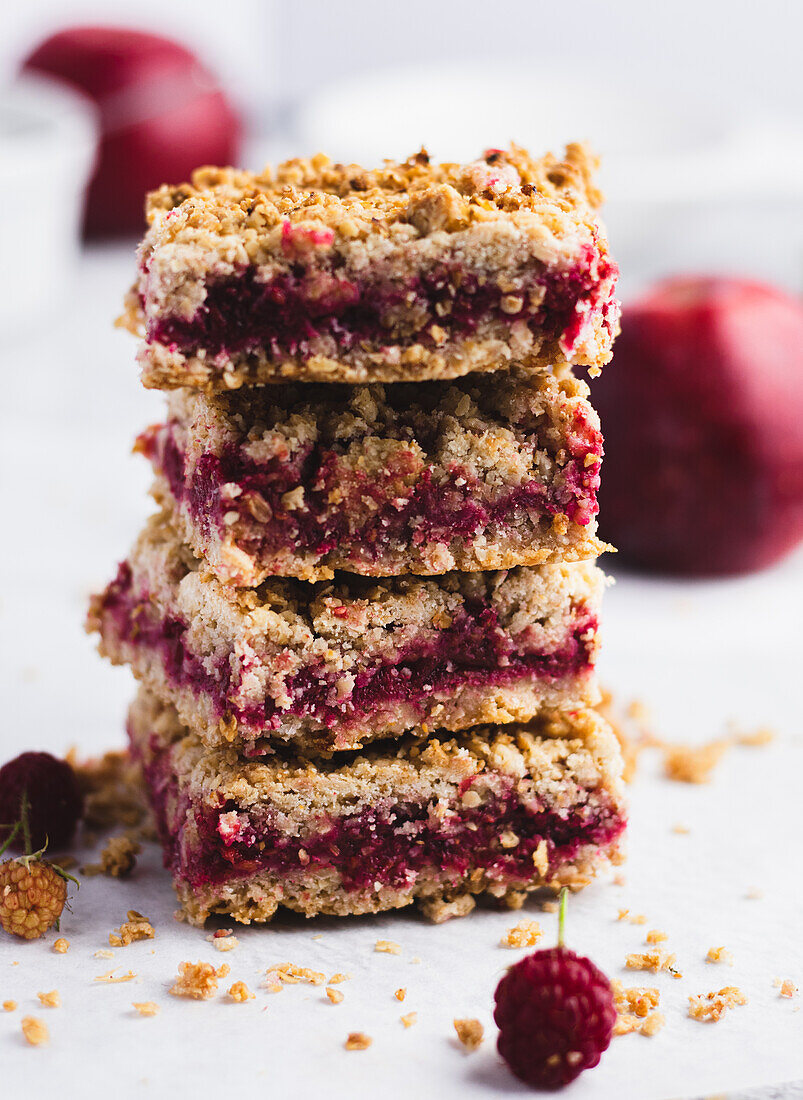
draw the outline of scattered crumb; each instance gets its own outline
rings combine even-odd
[[[16,1001],[12,1000],[6,1000],[2,1002],[2,1007],[5,1012],[11,1012],[16,1010],[18,1006]]]
[[[686,826],[678,823],[672,827],[672,832],[679,835],[687,835],[690,833],[690,829]]]
[[[141,845],[124,834],[110,838],[101,853],[100,867],[105,876],[121,878],[130,875],[136,864],[136,856],[141,852]]]
[[[420,910],[425,918],[435,924],[441,924],[453,918],[465,916],[474,909],[476,903],[473,896],[468,893],[464,893],[448,900],[440,896],[428,897],[423,899],[419,904]]]
[[[719,947],[713,947],[708,950],[706,957],[706,961],[710,963],[724,963],[731,966],[733,965],[733,954],[721,946]]]
[[[612,883],[618,887],[622,887],[626,885],[626,878],[622,873],[616,874],[613,878]]]
[[[760,899],[764,897],[764,892],[760,888],[754,887],[749,887],[746,893],[745,898],[752,900],[756,900]]]
[[[482,1024],[475,1018],[468,1018],[460,1019],[454,1018],[453,1023],[458,1039],[463,1046],[470,1052],[476,1051],[483,1041],[484,1031]]]
[[[663,746],[665,775],[670,779],[681,782],[699,784],[708,782],[711,778],[714,769],[730,744],[725,740],[715,740],[701,746],[676,745],[668,744]]]
[[[559,906],[557,902],[553,900],[548,900],[541,903],[541,908],[542,912],[549,913],[557,913]]]
[[[395,991],[394,995],[397,1000],[401,1002],[405,1001],[406,993],[406,988],[402,987]]]
[[[351,1032],[348,1036],[345,1042],[345,1049],[350,1051],[357,1050],[364,1050],[369,1048],[372,1043],[371,1037],[361,1032]]]
[[[621,982],[614,980],[611,984],[613,989],[617,1018],[614,1028],[614,1035],[623,1035],[635,1032],[649,1036],[656,1035],[665,1022],[664,1016],[655,1010],[659,1004],[660,996],[658,989],[653,987],[637,987],[625,988]]]
[[[332,975],[329,980],[328,984],[332,985],[341,983],[350,979],[352,976],[346,973],[341,973],[339,972]]]
[[[699,1021],[718,1021],[729,1008],[746,1005],[748,1000],[744,993],[737,987],[725,987],[717,992],[713,992],[689,997],[689,1006],[688,1015],[692,1018]]]
[[[139,767],[126,752],[110,752],[99,758],[82,763],[70,758],[84,797],[84,808],[83,819],[85,827],[99,831],[122,827],[135,827],[141,824],[147,812]]]
[[[228,991],[228,995],[234,1002],[242,1003],[255,998],[255,994],[249,989],[245,982],[241,981],[237,981],[231,985]]]
[[[421,962],[421,958],[417,956],[415,956],[411,958],[410,962],[413,964],[420,964]]]
[[[186,961],[180,964],[178,976],[169,991],[173,996],[197,999],[208,999],[214,996],[218,985],[218,979],[226,976],[230,969],[228,965],[224,964],[216,970],[211,964],[204,962],[193,963]]]
[[[236,949],[239,945],[239,940],[232,933],[225,936],[218,936],[216,934],[208,938],[216,949],[221,952],[227,952]]]
[[[623,717],[620,709],[615,703],[612,693],[603,689],[602,698],[598,708],[611,727],[619,744],[624,764],[623,771],[623,778],[626,783],[631,783],[636,774],[639,757],[643,749],[654,743],[654,737],[650,730],[650,719],[648,710],[644,703],[634,699],[628,706]]]
[[[775,731],[769,727],[765,726],[761,726],[751,731],[740,731],[735,724],[731,724],[731,738],[734,744],[750,747],[760,747],[765,746],[771,743],[775,740],[777,735]]]
[[[55,953],[64,954],[68,951],[70,944],[68,940],[60,936],[53,944],[53,950]]]
[[[675,969],[676,956],[658,948],[652,951],[628,954],[625,963],[627,969],[638,970],[646,970],[654,972],[665,971],[672,973],[674,977],[679,978],[683,976]]]
[[[779,988],[779,997],[791,998],[797,995],[798,989],[791,979],[784,979],[776,978],[773,983],[774,987]]]
[[[45,1044],[49,1042],[49,1032],[46,1023],[37,1017],[27,1016],[22,1019],[21,1024],[23,1034],[28,1043],[33,1046],[37,1046]]]
[[[637,914],[631,915],[629,908],[620,908],[618,911],[617,921],[627,921],[632,924],[637,925],[643,925],[647,923],[647,917],[643,914]]]
[[[93,958],[103,959],[101,958],[109,959],[114,958],[114,952],[107,949],[99,949],[93,953]]]
[[[646,944],[656,944],[668,941],[668,934],[660,930],[655,929],[648,931],[646,937]]]
[[[145,1017],[155,1017],[160,1011],[159,1005],[152,1001],[148,1001],[146,1002],[134,1002],[133,1006],[139,1015]]]
[[[417,1012],[412,1012],[401,1016],[400,1020],[404,1027],[408,1028],[414,1025],[417,1021],[418,1016]]]
[[[281,990],[284,984],[292,984],[307,983],[315,985],[323,985],[326,980],[324,973],[314,971],[308,968],[300,967],[291,963],[282,963],[269,968],[266,972],[269,992],[277,992]]]
[[[110,984],[117,984],[126,982],[134,979],[137,975],[131,970],[122,975],[116,976],[114,972],[116,967],[106,973],[94,978],[95,982]]]
[[[327,986],[326,994],[330,1002],[334,1004],[340,1004],[344,999],[344,995],[342,991]]]
[[[42,1006],[47,1007],[56,1008],[61,1006],[61,999],[58,990],[53,990],[49,992],[38,992],[37,996]]]
[[[129,910],[127,914],[127,920],[123,922],[118,930],[109,934],[109,943],[111,947],[124,947],[133,942],[155,938],[155,930],[148,919],[136,910]]]
[[[500,946],[508,948],[518,948],[534,946],[543,934],[541,927],[535,920],[523,920],[508,929],[500,941]]]
[[[401,954],[401,946],[393,941],[385,940],[378,940],[375,944],[374,952],[397,955]]]

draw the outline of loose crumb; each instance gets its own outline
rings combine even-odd
[[[679,978],[683,976],[675,969],[676,956],[661,949],[657,948],[652,951],[629,954],[626,958],[625,963],[627,969],[638,970],[646,970],[654,972],[665,971],[672,973],[674,977]]]
[[[635,914],[631,915],[629,908],[620,908],[618,911],[617,921],[627,921],[632,924],[637,925],[643,925],[647,923],[647,917],[643,914]]]
[[[663,1014],[655,1011],[660,1001],[659,989],[652,987],[637,987],[625,988],[621,982],[615,980],[611,983],[614,996],[614,1001],[617,1012],[617,1019],[614,1026],[614,1035],[623,1035],[635,1032],[648,1036],[654,1036],[666,1022]]]
[[[106,949],[99,949],[93,953],[93,958],[104,959],[110,959],[114,958],[114,952]]]
[[[56,1008],[61,1006],[61,999],[58,990],[55,989],[49,992],[40,992],[36,994],[42,1006],[47,1007]]]
[[[701,784],[710,781],[714,769],[730,745],[727,740],[716,740],[698,747],[685,745],[663,745],[665,776],[675,781],[697,784]]]
[[[394,995],[397,1000],[401,1002],[405,1001],[406,993],[406,988],[402,987],[395,991]]]
[[[484,1029],[479,1020],[475,1018],[464,1018],[462,1019],[454,1018],[453,1023],[458,1039],[465,1049],[470,1052],[477,1050],[483,1041]]]
[[[307,983],[315,985],[323,985],[326,980],[324,973],[314,971],[308,968],[300,967],[291,963],[283,963],[270,967],[266,973],[269,992],[279,992],[285,984],[292,984]]]
[[[133,1007],[141,1017],[154,1017],[159,1013],[160,1009],[159,1005],[152,1001],[145,1002],[134,1002]]]
[[[672,827],[672,832],[679,835],[687,835],[690,833],[690,829],[686,826],[678,823]]]
[[[543,934],[541,927],[535,920],[523,920],[509,928],[500,940],[500,946],[508,948],[520,948],[534,946]]]
[[[108,752],[103,757],[82,763],[68,757],[74,769],[84,797],[83,825],[97,831],[123,827],[133,828],[141,824],[146,814],[145,800],[139,767],[126,752]]]
[[[234,1002],[242,1003],[255,998],[255,994],[251,991],[245,982],[241,981],[237,981],[231,985],[228,991],[228,995]]]
[[[327,986],[326,994],[330,1002],[334,1004],[340,1004],[344,999],[344,995],[342,991]]]
[[[229,930],[219,930],[207,938],[218,951],[223,952],[227,952],[236,949],[239,945],[239,941],[235,935]]]
[[[350,974],[338,972],[332,975],[329,980],[328,984],[333,985],[341,983],[350,980],[351,976]]]
[[[613,885],[620,887],[624,887],[626,884],[626,878],[623,874],[619,873],[614,876],[612,881]]]
[[[2,1002],[2,1007],[5,1012],[12,1012],[16,1010],[18,1006],[17,1002],[13,1000],[6,1000]]]
[[[137,975],[131,970],[121,975],[115,976],[115,968],[106,973],[94,978],[95,982],[107,984],[118,984],[133,980]]]
[[[725,987],[717,992],[713,992],[689,997],[689,1008],[688,1015],[692,1018],[699,1021],[719,1021],[729,1008],[746,1005],[748,1000],[744,993],[737,987]]]
[[[141,845],[124,834],[110,838],[101,853],[101,860],[100,865],[102,873],[110,877],[122,878],[130,875],[136,864],[136,857],[141,851]]]
[[[60,937],[53,942],[53,952],[61,954],[65,954],[68,950],[70,946],[70,942],[66,938]]]
[[[33,1046],[39,1046],[49,1042],[49,1031],[47,1026],[44,1021],[38,1018],[30,1016],[25,1016],[21,1022],[21,1026],[23,1034],[28,1043]]]
[[[745,895],[747,899],[752,900],[756,900],[760,899],[764,897],[764,892],[760,889],[756,887],[749,887]]]
[[[791,979],[785,979],[775,978],[773,986],[779,989],[779,996],[785,998],[791,998],[797,995],[798,988]]]
[[[421,962],[421,958],[417,956],[415,956],[411,958],[410,962],[413,964],[420,964]]]
[[[401,955],[401,946],[393,941],[385,940],[378,940],[375,944],[374,952]]]
[[[417,1012],[412,1012],[401,1016],[400,1020],[404,1027],[408,1028],[414,1025],[417,1021],[418,1016]]]
[[[127,920],[123,922],[117,931],[109,934],[109,943],[111,947],[122,947],[141,940],[151,939],[155,938],[155,930],[147,917],[135,910],[129,910],[127,914]]]
[[[740,731],[733,723],[731,726],[731,738],[734,744],[750,747],[762,747],[771,743],[776,739],[777,735],[776,731],[767,726],[761,726],[751,731]]]
[[[648,931],[646,937],[646,944],[656,944],[668,941],[668,934],[660,930],[655,929]]]
[[[556,913],[559,907],[557,902],[553,900],[548,900],[541,903],[541,911],[547,913]]]
[[[710,963],[722,963],[733,966],[733,954],[722,946],[719,947],[713,947],[708,950],[706,957],[706,961]]]
[[[371,1037],[361,1032],[351,1032],[348,1036],[345,1042],[345,1049],[351,1051],[364,1050],[369,1048],[372,1043]]]
[[[209,999],[216,993],[219,979],[224,977],[231,971],[227,963],[216,969],[211,964],[204,962],[193,963],[186,961],[180,964],[178,976],[169,991],[173,996],[197,999]]]

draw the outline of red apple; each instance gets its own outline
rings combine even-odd
[[[142,232],[144,225],[143,207],[145,192],[165,182],[176,183],[186,180],[193,169],[204,164],[230,164],[236,159],[240,128],[238,117],[209,71],[188,49],[169,39],[138,31],[105,27],[79,27],[61,31],[45,41],[24,61],[24,67],[68,82],[95,102],[100,116],[101,143],[96,171],[90,185],[85,223],[87,233],[99,235]]]
[[[723,575],[755,571],[780,559],[803,538],[803,302],[769,286],[734,278],[681,277],[666,281],[626,308],[613,361],[593,386],[606,440],[600,499],[600,531],[618,547],[624,561],[645,569],[681,575]]]

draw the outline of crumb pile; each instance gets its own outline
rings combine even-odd
[[[166,421],[143,432],[135,447],[153,465],[158,509],[106,590],[91,601],[88,623],[111,662],[130,666],[141,685],[127,724],[133,759],[142,771],[181,905],[194,924],[221,913],[245,923],[269,920],[280,905],[309,915],[374,913],[416,902],[434,922],[466,914],[483,893],[515,910],[536,887],[582,886],[617,854],[625,823],[620,746],[599,712],[595,668],[602,589],[596,521],[603,442],[589,386],[572,372],[579,364],[594,376],[609,359],[618,328],[617,273],[601,226],[593,156],[572,144],[562,157],[532,158],[523,148],[491,149],[470,164],[434,164],[426,152],[373,170],[314,157],[256,175],[227,168],[203,168],[187,183],[153,192],[124,324],[139,337],[144,385],[167,391]],[[84,796],[91,813],[124,829],[109,840],[94,871],[121,878],[131,873],[138,853],[138,806],[123,798],[104,806],[98,775],[86,775]],[[172,992],[207,997],[222,971],[186,964]],[[279,963],[267,973],[269,990],[294,982],[325,983],[325,976]],[[113,948],[153,935],[147,918],[135,912],[108,939]],[[531,947],[542,933],[535,921],[521,921],[502,941],[509,948]],[[118,762],[108,758],[96,770],[117,777]],[[249,990],[236,982],[228,997],[248,1001]],[[215,936],[214,948],[232,951],[237,940]],[[357,1033],[346,1044],[356,1051],[371,1041]],[[398,944],[378,940],[376,952],[398,953]],[[334,1005],[343,998],[331,980],[325,994]]]

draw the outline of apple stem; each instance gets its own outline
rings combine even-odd
[[[568,896],[568,888],[564,886],[561,890],[560,894],[559,905],[558,934],[558,947],[565,947],[564,938]]]

